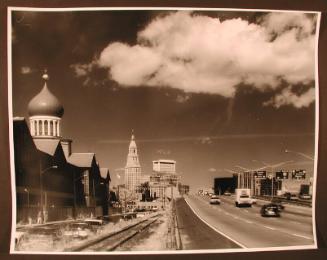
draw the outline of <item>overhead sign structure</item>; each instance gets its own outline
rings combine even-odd
[[[279,179],[288,179],[289,177],[289,173],[290,172],[286,171],[280,170],[282,171],[277,171],[276,174],[276,178]]]
[[[305,179],[306,173],[306,171],[304,170],[293,170],[292,173],[292,179]]]
[[[265,179],[266,177],[266,171],[254,171],[254,177],[261,179]]]

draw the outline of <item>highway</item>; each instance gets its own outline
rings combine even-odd
[[[280,218],[265,218],[260,215],[260,204],[249,208],[239,208],[235,207],[233,197],[221,196],[222,203],[219,205],[209,205],[209,197],[196,195],[189,195],[177,200],[176,209],[177,217],[184,250],[185,249],[235,248],[236,247],[251,248],[309,245],[314,245],[312,226],[311,209],[302,207],[290,206],[286,205],[285,209]],[[209,240],[215,238],[214,245]],[[223,235],[230,243],[221,238]],[[208,228],[215,233],[207,231]],[[197,222],[194,218],[198,218]]]

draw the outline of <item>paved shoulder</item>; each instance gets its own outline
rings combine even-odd
[[[213,249],[240,248],[237,244],[217,232],[211,228],[198,218],[193,212],[182,197],[176,200],[176,210],[178,225],[182,241],[183,248],[184,250],[203,249]]]

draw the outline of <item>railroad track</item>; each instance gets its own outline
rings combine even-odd
[[[99,236],[99,237],[85,243],[81,245],[71,248],[64,250],[67,251],[75,252],[86,251],[96,252],[105,251],[114,251],[118,247],[131,240],[138,234],[148,227],[153,224],[163,215],[158,214],[147,219],[141,221],[130,226],[128,226],[116,232],[103,235]]]

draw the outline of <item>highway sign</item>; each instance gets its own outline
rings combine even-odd
[[[306,173],[306,171],[304,170],[293,170],[292,173],[292,179],[305,179]]]
[[[254,171],[253,174],[254,172],[254,177],[261,179],[265,179],[266,177],[266,171]]]
[[[276,178],[279,179],[288,179],[289,177],[289,173],[290,172],[286,171],[280,170],[282,171],[277,171],[276,174]]]

